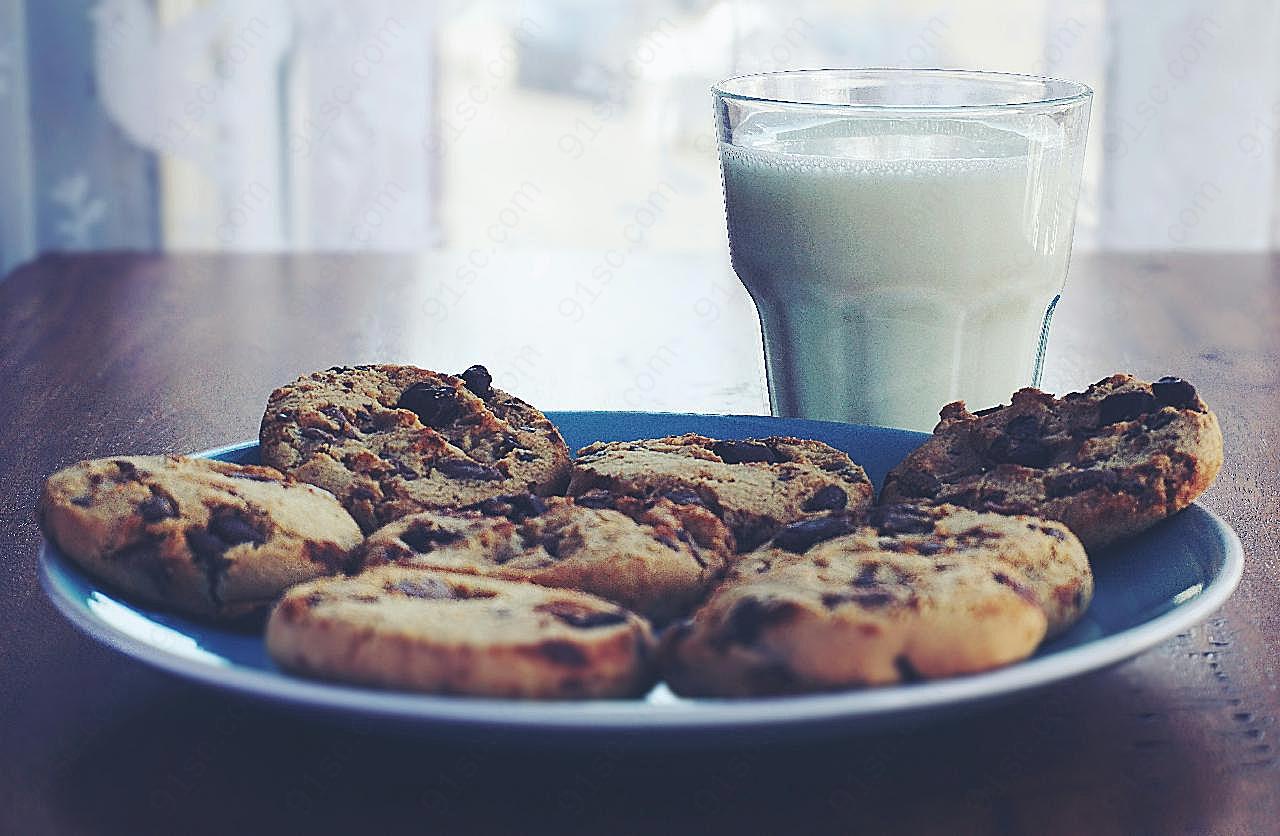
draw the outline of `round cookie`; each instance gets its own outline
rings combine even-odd
[[[261,461],[335,494],[367,534],[389,521],[418,510],[471,504],[490,497],[529,491],[547,496],[563,489],[569,473],[569,452],[559,432],[543,414],[525,402],[495,388],[485,367],[473,365],[458,377],[409,366],[367,365],[335,368],[305,376],[271,393],[260,431]]]
[[[742,557],[691,620],[669,629],[662,639],[661,662],[666,680],[677,693],[690,696],[748,696],[836,689],[979,672],[1028,657],[1045,638],[1063,630],[1082,615],[1092,595],[1092,576],[1083,547],[1063,524],[1029,517],[986,514],[949,506],[898,505],[872,509],[864,526],[851,514],[837,514],[795,523],[779,532],[769,545]]]
[[[357,565],[365,567],[388,564],[464,572],[580,590],[614,601],[660,623],[688,612],[723,571],[727,556],[732,553],[732,537],[722,522],[702,506],[680,505],[665,499],[644,503],[638,500],[609,501],[626,509],[627,513],[610,507],[591,507],[563,498],[544,499],[527,494],[482,502],[476,511],[420,512],[400,519],[371,534],[358,554]]]
[[[871,503],[873,489],[864,471],[844,453],[821,442],[784,437],[737,440],[717,440],[694,434],[680,436],[628,442],[597,443],[581,449],[574,464],[568,493],[575,496],[598,489],[619,496],[665,496],[679,503],[701,503],[722,518],[731,529],[740,552],[754,548],[787,523],[840,510],[858,511]]]
[[[945,406],[934,435],[888,474],[880,502],[938,502],[1003,513],[1025,513],[1065,522],[1089,549],[1100,547],[1142,531],[1190,504],[1214,480],[1223,460],[1222,435],[1216,418],[1188,382],[1170,376],[1150,384],[1120,373],[1060,399],[1031,388],[1015,392],[1010,405],[969,413],[961,401]]]
[[[268,468],[177,456],[135,456],[84,461],[53,474],[46,482],[40,504],[41,527],[63,552],[90,573],[119,588],[131,598],[199,616],[232,619],[267,607],[290,585],[344,569],[350,553],[363,539],[358,526],[331,494]]]
[[[267,649],[274,660],[289,671],[322,678],[434,693],[548,699],[623,697],[641,695],[652,683],[652,637],[646,621],[616,605],[587,594],[473,575],[384,565],[350,578],[323,579],[292,588],[273,611],[266,630]]]

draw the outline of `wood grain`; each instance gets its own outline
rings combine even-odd
[[[48,605],[35,582],[33,502],[42,477],[77,458],[119,452],[186,451],[253,436],[267,391],[302,371],[373,357],[463,367],[494,344],[537,347],[536,362],[514,368],[547,407],[580,407],[581,391],[615,406],[747,410],[760,404],[758,337],[735,289],[722,289],[714,321],[689,296],[690,282],[707,281],[698,261],[618,284],[580,330],[555,321],[554,303],[577,269],[567,261],[534,286],[522,272],[493,271],[437,322],[423,315],[423,302],[437,293],[438,263],[414,257],[155,256],[106,254],[44,257],[0,282],[0,680],[0,831],[13,833],[207,831],[282,829],[327,832],[388,827],[443,831],[829,831],[987,833],[1266,833],[1280,821],[1280,531],[1280,260],[1266,255],[1109,255],[1077,260],[1054,328],[1046,385],[1073,389],[1121,368],[1147,377],[1174,372],[1194,381],[1223,421],[1227,465],[1203,502],[1229,520],[1244,540],[1248,562],[1240,591],[1216,617],[1133,661],[991,711],[915,730],[860,737],[663,753],[634,742],[587,748],[477,734],[465,740],[410,739],[347,721],[306,718],[190,686],[114,655],[77,634]],[[666,329],[685,346],[669,375],[653,368],[653,336],[640,324],[615,320],[612,305],[646,312],[654,295],[687,303],[665,304]],[[598,361],[618,379],[580,379]],[[655,386],[640,392],[635,370],[652,372]],[[629,387],[642,402],[622,400]]]

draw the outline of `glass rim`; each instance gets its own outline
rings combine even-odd
[[[715,98],[810,108],[825,108],[847,112],[940,114],[991,111],[1002,112],[1043,109],[1076,104],[1090,100],[1095,92],[1083,83],[1063,78],[997,71],[937,68],[905,68],[872,67],[868,68],[803,68],[742,74],[723,79],[711,87]],[[773,77],[833,75],[838,74],[869,77],[902,77],[921,76],[952,77],[962,82],[1003,81],[1035,82],[1047,85],[1060,85],[1072,91],[1063,95],[1049,96],[1028,101],[986,102],[937,105],[925,104],[860,103],[809,101],[800,96],[786,97],[759,96],[731,90],[727,87],[735,82]]]

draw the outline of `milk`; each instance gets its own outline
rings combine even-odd
[[[772,131],[767,124],[739,132],[735,145],[720,144],[733,267],[758,305],[765,341],[774,414],[930,430],[943,403],[963,398],[973,410],[1006,401],[1012,391],[1035,381],[1052,310],[1064,283],[1072,233],[1080,160],[1046,125],[1042,134],[1019,133],[971,121],[846,119]]]

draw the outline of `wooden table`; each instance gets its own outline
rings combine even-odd
[[[263,400],[274,384],[330,364],[382,358],[457,370],[480,359],[496,368],[499,382],[546,406],[758,411],[764,405],[759,348],[749,305],[718,258],[636,259],[594,300],[573,295],[593,260],[564,253],[515,255],[460,285],[455,272],[462,253],[421,257],[163,257],[116,254],[44,257],[0,282],[0,760],[0,833],[343,830],[627,832],[728,830],[785,832],[1274,833],[1280,826],[1280,452],[1280,260],[1260,255],[1109,255],[1077,259],[1055,327],[1046,385],[1065,390],[1122,368],[1150,378],[1171,371],[1193,380],[1221,417],[1228,448],[1223,474],[1202,501],[1230,521],[1244,541],[1248,561],[1240,590],[1217,617],[1129,663],[978,716],[903,733],[673,754],[639,748],[536,746],[484,737],[463,743],[388,735],[355,722],[324,723],[189,685],[118,656],[78,634],[48,604],[35,581],[33,505],[41,478],[78,458],[124,452],[188,451],[254,435]]]

